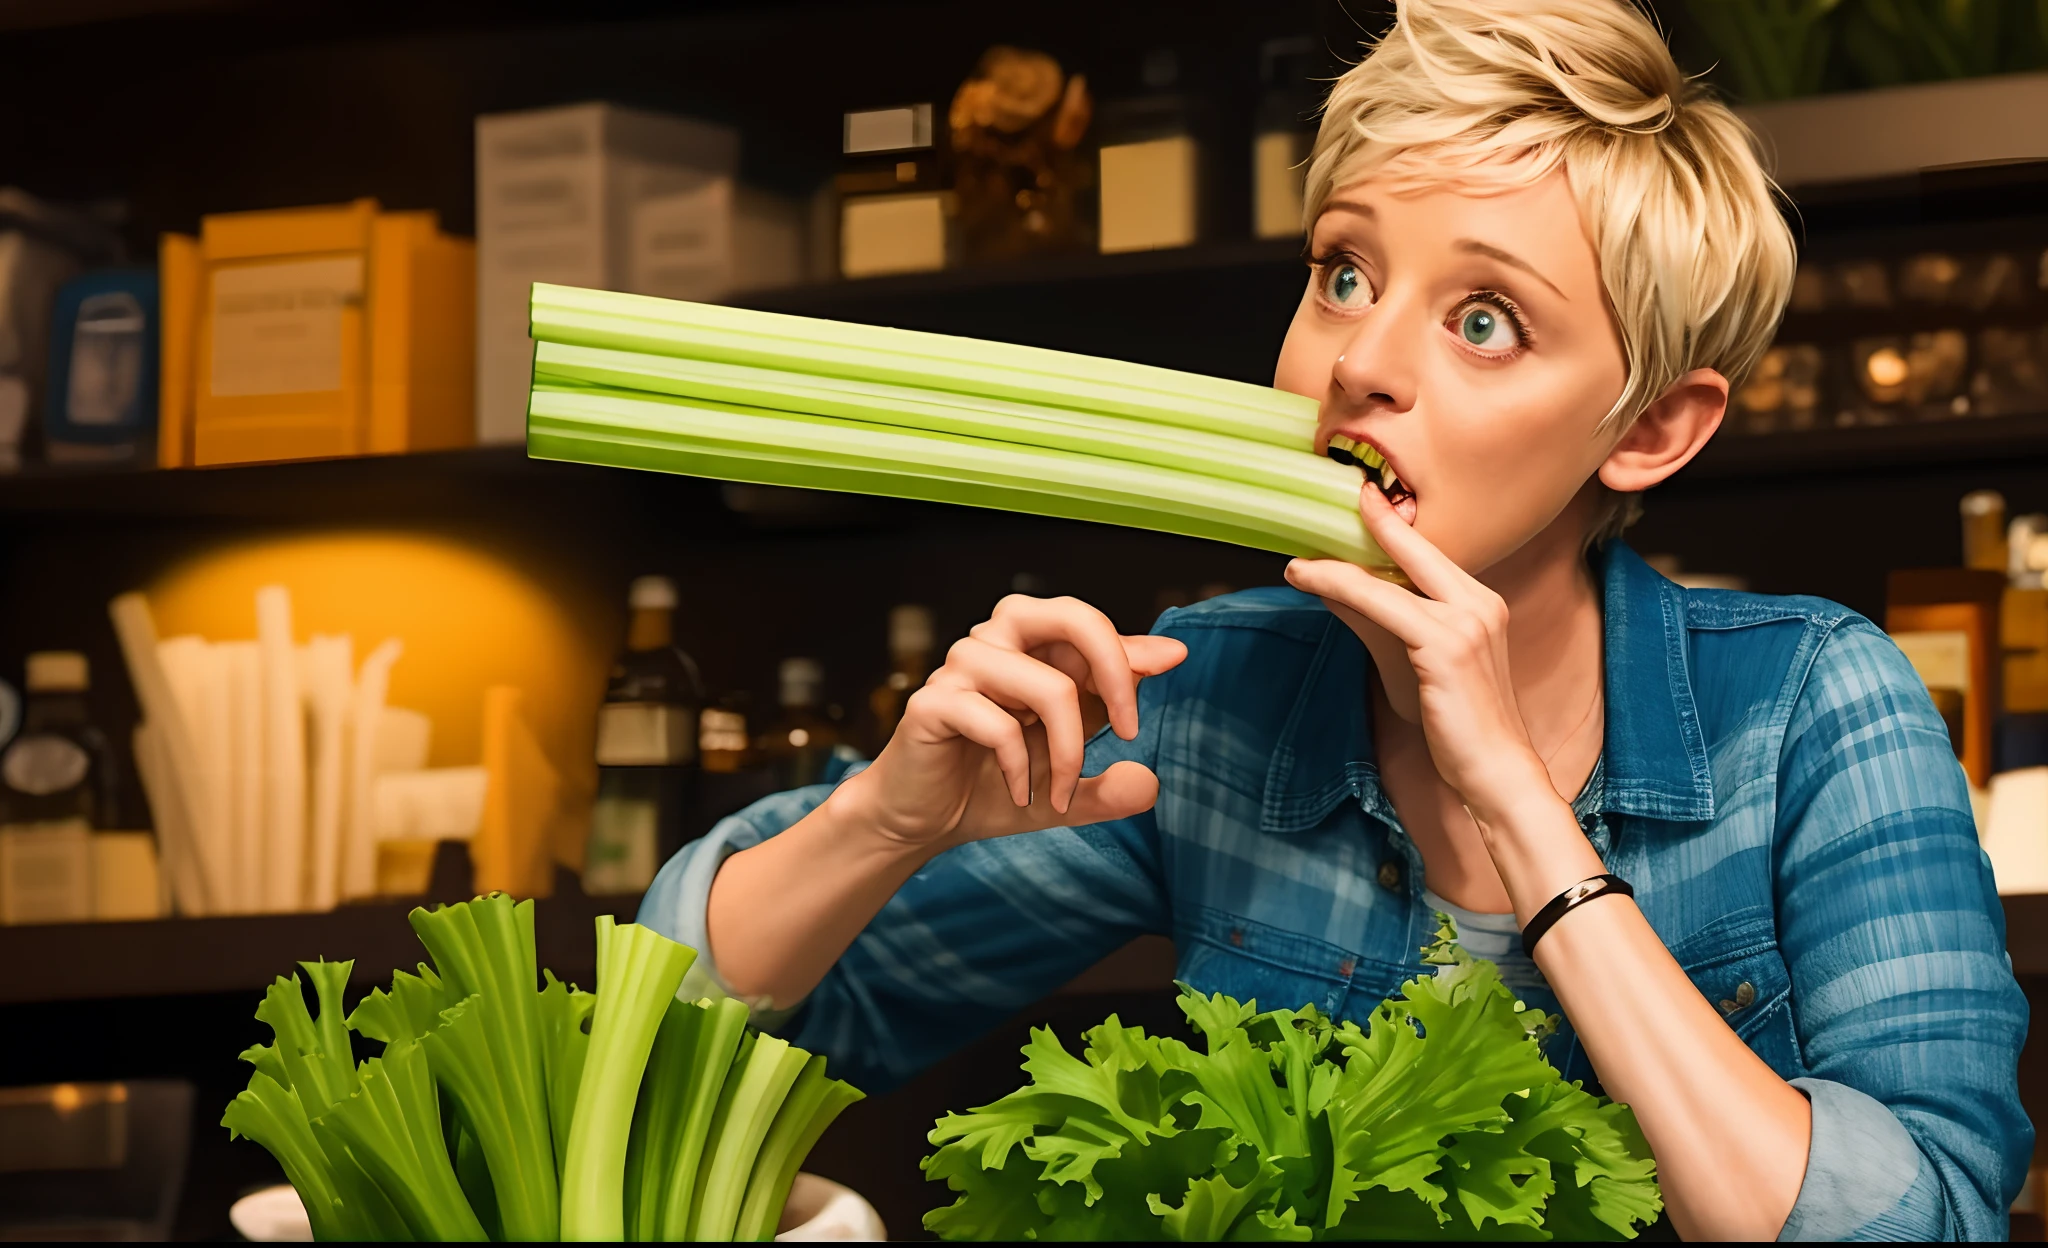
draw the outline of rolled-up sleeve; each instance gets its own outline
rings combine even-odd
[[[1136,936],[1167,931],[1167,906],[1158,863],[1153,816],[1148,812],[1127,820],[1029,833],[961,845],[934,858],[896,893],[804,1002],[756,1015],[757,1022],[832,1060],[835,1074],[872,1093],[886,1090],[1048,994]],[[711,883],[724,859],[786,830],[828,797],[832,786],[818,785],[771,796],[724,820],[665,864],[643,900],[637,920],[701,951],[684,993],[719,991],[704,924]],[[1152,763],[1160,711],[1156,677],[1140,686],[1140,736],[1129,743],[1104,730],[1088,744],[1084,774],[1094,775],[1120,759]]]
[[[1780,945],[1791,972],[1794,1030],[1809,1077],[1794,1081],[1812,1104],[1812,1140],[1802,1190],[1784,1230],[1785,1239],[1947,1240],[2005,1238],[2008,1209],[2025,1176],[2034,1136],[2018,1097],[2017,1064],[2028,1013],[2005,950],[2003,914],[1970,811],[1967,788],[1941,720],[1913,669],[1889,639],[1860,617],[1836,627],[1814,659],[1785,732],[1774,865]]]

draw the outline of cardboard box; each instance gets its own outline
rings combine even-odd
[[[478,254],[475,433],[480,442],[524,442],[532,353],[528,330],[531,285],[544,282],[702,301],[723,299],[738,290],[795,283],[800,278],[805,219],[801,206],[737,184],[739,135],[723,126],[598,102],[476,118]]]
[[[159,260],[163,305],[160,465],[174,467],[426,450],[465,445],[471,440],[475,279],[473,244],[441,234],[432,212],[382,212],[374,199],[336,206],[209,216],[197,240],[167,235]]]

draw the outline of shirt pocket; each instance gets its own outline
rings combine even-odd
[[[1179,979],[1205,994],[1223,993],[1241,1001],[1256,1000],[1261,1010],[1296,1009],[1309,1004],[1334,1017],[1339,1014],[1361,960],[1353,953],[1331,943],[1240,916],[1204,909],[1182,927],[1179,936]]]
[[[1774,1070],[1787,1077],[1803,1072],[1798,1062],[1790,1021],[1790,977],[1782,955],[1774,944],[1748,947],[1706,957],[1684,964],[1687,976],[1739,1037]]]

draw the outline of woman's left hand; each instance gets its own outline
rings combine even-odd
[[[1414,593],[1344,561],[1295,559],[1286,570],[1290,585],[1321,597],[1334,613],[1370,642],[1369,625],[1376,625],[1404,646],[1417,678],[1421,722],[1435,768],[1483,824],[1492,822],[1532,794],[1552,794],[1548,771],[1536,753],[1519,710],[1510,671],[1507,638],[1509,612],[1502,597],[1470,575],[1396,514],[1378,486],[1367,482],[1361,490],[1360,509],[1368,531],[1417,587]]]

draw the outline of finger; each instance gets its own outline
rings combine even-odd
[[[1119,638],[1129,659],[1131,671],[1139,681],[1172,669],[1187,657],[1187,647],[1177,639],[1148,635],[1124,635]],[[1098,694],[1087,659],[1070,644],[1062,642],[1030,652],[1033,656],[1065,673],[1087,692]]]
[[[928,685],[913,694],[906,704],[906,722],[927,725],[941,736],[958,736],[993,752],[1014,805],[1027,808],[1033,803],[1032,765],[1023,727],[1016,717],[985,696],[968,689]]]
[[[1412,649],[1441,634],[1442,626],[1435,614],[1436,604],[1368,573],[1365,569],[1341,560],[1326,559],[1318,560],[1294,559],[1286,568],[1286,579],[1294,587],[1350,609],[1381,626]]]
[[[1079,782],[1085,746],[1078,687],[1068,675],[1028,655],[971,636],[956,643],[948,653],[945,669],[969,680],[974,689],[1000,706],[1036,713],[1045,733],[1049,763],[1049,795],[1055,809],[1065,814],[1074,788]]]
[[[1127,741],[1137,735],[1136,676],[1120,635],[1104,613],[1073,598],[1044,600],[1013,596],[1000,601],[992,618],[972,630],[971,636],[1017,651],[1031,651],[1061,643],[1072,646],[1088,664],[1087,682],[1104,701],[1113,728]]]
[[[1360,488],[1359,511],[1370,535],[1396,563],[1422,593],[1440,601],[1464,601],[1470,599],[1473,590],[1484,587],[1396,513],[1379,486],[1369,481]]]
[[[1099,775],[1083,780],[1067,813],[1069,826],[1106,822],[1132,817],[1152,808],[1157,801],[1159,786],[1156,776],[1142,764],[1127,759],[1113,764]]]

